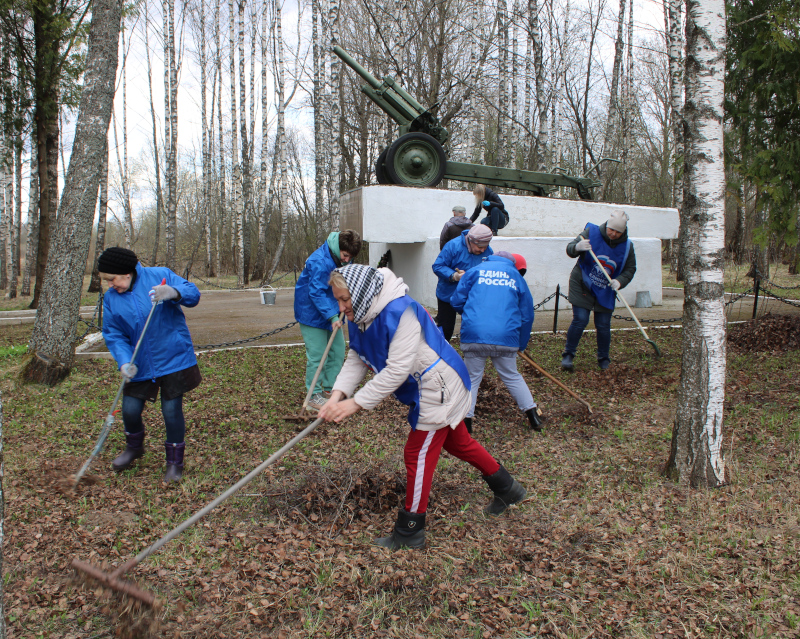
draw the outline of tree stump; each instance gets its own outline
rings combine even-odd
[[[43,353],[37,351],[30,360],[23,370],[22,375],[22,379],[26,382],[32,382],[44,384],[52,387],[62,381],[70,372],[69,368],[59,361]]]

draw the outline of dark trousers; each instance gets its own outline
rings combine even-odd
[[[182,407],[182,395],[168,400],[161,399],[161,408],[166,428],[166,441],[175,444],[184,442],[185,432],[185,420]],[[127,433],[139,433],[145,428],[141,417],[145,404],[145,400],[129,396],[123,396],[123,403],[122,408],[124,428]]]
[[[480,223],[491,228],[492,234],[496,236],[498,230],[504,228],[506,224],[506,214],[498,207],[492,207],[489,211],[486,217],[482,219]]]
[[[456,320],[456,311],[449,303],[437,298],[438,306],[437,322],[439,327],[441,328],[446,341],[450,341],[454,331]]]
[[[573,320],[568,329],[565,350],[564,352],[574,356],[581,338],[584,330],[588,324],[592,311],[573,305]],[[611,336],[610,327],[612,316],[612,312],[594,312],[594,324],[597,331],[597,357],[598,361],[609,358]]]

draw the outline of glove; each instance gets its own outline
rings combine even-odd
[[[153,287],[153,288],[149,294],[152,302],[160,302],[179,298],[179,294],[176,289],[168,285],[158,285]]]
[[[128,381],[135,377],[138,371],[138,367],[133,363],[127,363],[120,366],[120,371],[123,377]]]
[[[485,200],[482,202],[482,206],[488,209],[491,205],[491,204],[489,201]]]
[[[611,282],[611,286],[614,291],[620,290],[621,286],[620,282],[616,279],[612,279]]]
[[[579,252],[585,252],[591,249],[591,243],[589,239],[584,239],[580,241],[575,245],[575,250]]]

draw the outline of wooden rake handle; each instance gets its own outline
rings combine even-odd
[[[520,356],[534,369],[549,379],[564,390],[571,396],[583,405],[584,405],[591,415],[593,412],[590,404],[575,393],[560,381],[554,377],[533,361],[525,351],[519,351]]]

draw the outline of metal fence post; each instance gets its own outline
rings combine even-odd
[[[557,332],[558,313],[559,309],[560,293],[560,284],[558,284],[556,289],[555,298],[554,318],[553,323],[553,333],[556,334]]]
[[[760,277],[756,276],[754,285],[755,293],[754,301],[753,306],[753,310],[752,319],[756,319],[759,293],[760,285]]]

